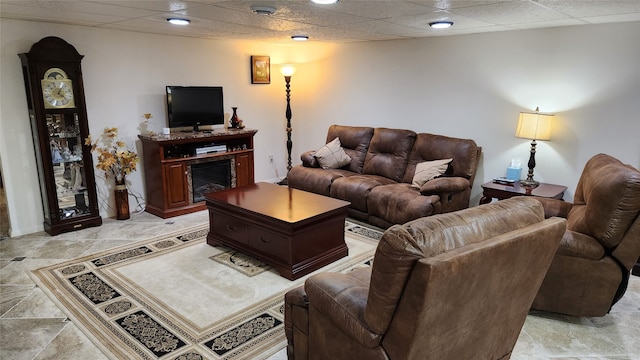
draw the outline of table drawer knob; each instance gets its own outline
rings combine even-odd
[[[260,242],[264,244],[268,244],[270,242],[269,239],[266,239],[261,236],[260,235],[259,240]]]
[[[233,232],[237,230],[237,228],[236,227],[229,224],[227,224],[226,227],[228,231]]]

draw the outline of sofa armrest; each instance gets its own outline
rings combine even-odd
[[[309,306],[321,314],[322,319],[310,318],[309,321],[317,324],[323,322],[325,327],[329,326],[337,328],[358,343],[365,347],[372,348],[379,346],[382,340],[382,335],[374,333],[368,329],[364,320],[364,314],[369,290],[370,268],[360,268],[347,273],[321,273],[310,277],[305,283],[305,288],[309,301]],[[322,332],[332,332],[332,329],[326,328]],[[309,313],[314,315],[314,310]]]
[[[438,195],[444,193],[453,193],[463,191],[470,187],[470,183],[467,179],[460,177],[439,177],[426,182],[420,189],[420,193],[423,195]]]
[[[556,199],[537,197],[533,197],[542,203],[544,210],[545,218],[556,217],[567,218],[568,214],[571,209],[573,204],[562,200]]]
[[[308,151],[301,154],[301,159],[303,166],[308,167],[314,167],[319,168],[320,166],[316,159],[314,155],[316,151]]]

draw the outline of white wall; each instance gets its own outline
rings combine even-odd
[[[298,59],[290,45],[267,45],[256,42],[223,42],[80,27],[0,19],[0,74],[2,81],[0,89],[0,147],[11,218],[12,236],[41,231],[43,218],[33,146],[27,113],[24,85],[18,54],[29,51],[33,44],[46,36],[59,36],[74,46],[84,57],[82,62],[89,126],[92,134],[97,135],[106,127],[118,126],[122,139],[141,150],[137,136],[140,132],[144,113],[152,113],[151,129],[159,133],[166,124],[165,85],[223,85],[226,111],[230,113],[232,106],[237,106],[239,116],[247,127],[259,130],[254,140],[256,164],[256,176],[260,181],[285,176],[285,84],[277,65]],[[250,80],[250,55],[271,55],[272,79],[271,84],[251,85]],[[112,192],[114,182],[104,179],[102,171],[96,170],[101,216],[115,216]],[[144,194],[143,180],[144,169],[128,175],[130,192]],[[267,161],[268,153],[274,155],[278,171]],[[302,47],[312,49],[318,45],[309,44]],[[131,197],[130,206],[135,207],[135,200]],[[317,54],[323,51],[305,50]]]
[[[519,158],[526,169],[531,141],[514,137],[519,112],[537,108],[556,115],[551,141],[539,141],[537,146],[535,176],[538,181],[567,185],[565,200],[572,200],[579,176],[587,160],[599,152],[607,153],[640,169],[640,40],[640,22],[582,26],[344,45],[323,61],[309,65],[309,71],[299,69],[292,87],[296,90],[302,82],[304,94],[296,94],[296,141],[304,146],[294,144],[295,153],[320,146],[324,138],[318,135],[332,123],[408,128],[417,131],[474,139],[484,150],[472,194],[471,205],[477,204],[481,196],[481,184],[504,174],[511,159]]]
[[[42,211],[18,53],[28,52],[32,44],[46,36],[59,36],[73,45],[85,57],[82,63],[90,129],[95,135],[107,126],[118,126],[125,140],[132,144],[136,141],[143,113],[153,113],[152,125],[159,131],[165,124],[164,85],[224,85],[227,112],[234,105],[247,126],[260,130],[255,138],[256,180],[269,180],[285,174],[284,82],[275,64],[294,62],[298,69],[291,82],[291,101],[293,116],[293,159],[296,164],[301,152],[322,146],[328,125],[333,123],[392,127],[474,139],[484,150],[471,202],[474,206],[480,198],[480,184],[504,173],[511,158],[528,159],[529,141],[513,137],[518,113],[539,106],[541,111],[556,113],[557,122],[550,142],[538,142],[536,180],[569,186],[565,199],[571,199],[581,170],[588,158],[601,151],[640,168],[640,118],[640,46],[633,35],[640,32],[639,22],[368,43],[330,45],[311,42],[306,44],[274,45],[251,42],[223,42],[1,19],[0,27],[0,152],[8,197],[13,236],[42,230]],[[271,55],[273,81],[268,85],[250,85],[249,55]],[[98,180],[101,216],[113,216],[110,182]],[[132,192],[144,194],[142,170],[129,176]],[[268,154],[275,154],[277,171],[267,161]]]

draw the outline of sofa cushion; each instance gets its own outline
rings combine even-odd
[[[324,169],[334,169],[343,167],[351,162],[351,159],[344,151],[341,146],[340,140],[337,136],[336,138],[319,149],[315,152],[314,156],[317,160],[320,166]]]
[[[357,173],[342,169],[329,169],[315,168],[300,166],[294,166],[289,172],[287,176],[289,187],[326,196],[330,196],[330,188],[333,181],[338,178],[355,175]]]
[[[412,186],[417,188],[421,188],[425,183],[439,176],[443,175],[446,171],[452,159],[446,159],[422,162],[417,164],[416,167],[414,176],[412,180]]]
[[[381,176],[371,175],[362,175],[358,174],[352,176],[336,178],[331,185],[330,192],[330,196],[336,198],[351,202],[350,208],[358,210],[367,213],[367,197],[371,189],[381,185],[392,184],[394,181]]]
[[[326,142],[330,142],[337,137],[340,138],[341,146],[347,155],[351,158],[351,162],[346,169],[356,173],[361,173],[370,142],[374,132],[374,129],[370,127],[360,127],[336,125],[331,125],[328,130],[327,135]]]
[[[398,129],[376,128],[373,135],[365,160],[362,172],[363,174],[378,175],[392,180],[398,182],[402,181],[405,170],[416,136],[415,132],[408,130]]]
[[[370,191],[367,198],[367,206],[369,215],[383,219],[392,224],[403,224],[414,219],[435,214],[441,212],[441,206],[440,197],[436,195],[420,196],[420,191],[411,185],[404,183],[393,184],[377,186]]]

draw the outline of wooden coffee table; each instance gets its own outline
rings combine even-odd
[[[348,250],[344,240],[344,226],[347,213],[348,202],[269,183],[256,183],[256,184],[229,189],[204,195],[209,212],[210,228],[206,243],[213,246],[225,245],[268,263],[284,277],[293,280],[305,275],[341,258],[347,256]]]

